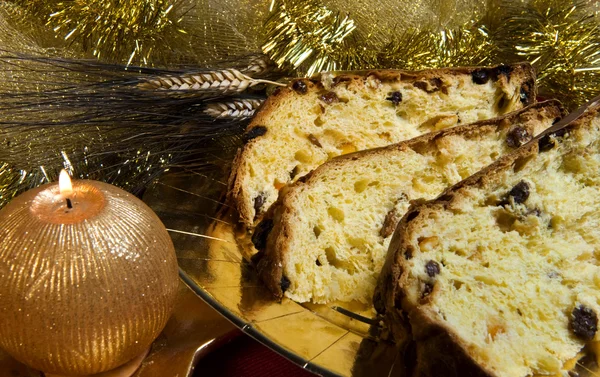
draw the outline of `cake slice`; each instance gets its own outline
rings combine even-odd
[[[260,275],[276,296],[280,297],[284,294],[295,301],[325,303],[333,300],[370,302],[395,227],[413,199],[436,197],[447,187],[476,172],[502,155],[515,149],[553,124],[563,113],[556,100],[533,105],[501,117],[431,133],[390,146],[359,152],[334,159],[322,165],[297,183],[287,188],[273,209],[257,227],[253,239],[258,250],[266,249],[258,265]],[[271,226],[273,230],[264,242]]]
[[[567,376],[586,345],[597,349],[599,337],[597,332],[600,309],[600,124],[599,105],[597,100],[584,110],[570,116],[525,146],[451,188],[435,200],[413,206],[402,219],[393,237],[374,299],[377,310],[384,313],[395,334],[401,339],[408,333],[416,343],[417,363],[414,376],[479,376],[516,377],[549,375]]]
[[[459,68],[437,69],[414,72],[400,71],[372,71],[361,74],[323,74],[317,79],[297,79],[287,87],[276,91],[266,102],[250,124],[244,136],[246,144],[236,157],[230,180],[230,199],[238,211],[240,220],[249,229],[253,228],[277,198],[279,190],[333,157],[348,153],[386,145],[409,139],[428,132],[498,116],[521,108],[534,102],[536,94],[534,72],[528,63],[488,68]]]

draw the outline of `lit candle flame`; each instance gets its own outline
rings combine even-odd
[[[70,177],[66,170],[62,169],[60,173],[59,178],[59,190],[61,195],[67,197],[73,193],[72,185]]]

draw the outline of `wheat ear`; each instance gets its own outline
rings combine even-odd
[[[269,69],[270,63],[270,59],[265,55],[253,55],[250,59],[247,67],[241,70],[244,73],[251,75],[255,75],[263,73]]]
[[[242,120],[253,116],[255,112],[264,101],[261,99],[235,99],[231,101],[207,104],[204,113],[218,119],[229,119]]]
[[[250,87],[260,84],[270,84],[280,86],[286,85],[272,81],[252,78],[235,69],[218,70],[178,75],[171,75],[159,76],[149,79],[145,79],[136,86],[140,89],[151,90],[191,91],[205,92],[206,95],[217,94],[239,93]]]

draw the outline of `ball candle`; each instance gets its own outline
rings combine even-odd
[[[52,183],[30,190],[15,198],[0,211],[0,346],[16,359],[49,375],[82,376],[118,370],[132,370],[122,366],[142,357],[164,327],[174,306],[178,284],[178,269],[173,244],[164,226],[150,208],[134,196],[114,186],[97,181],[77,180],[71,182],[67,173],[62,170],[58,184]]]

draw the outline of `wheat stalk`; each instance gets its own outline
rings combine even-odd
[[[206,106],[204,113],[218,119],[229,119],[242,120],[253,116],[258,107],[265,101],[261,99],[234,99],[234,100],[226,102],[211,103]]]
[[[204,92],[206,97],[216,94],[221,95],[232,93],[239,93],[250,87],[260,84],[270,84],[280,86],[286,85],[268,80],[256,79],[244,74],[237,69],[227,69],[177,75],[171,75],[159,76],[144,80],[137,85],[138,89],[150,90],[193,91]]]

